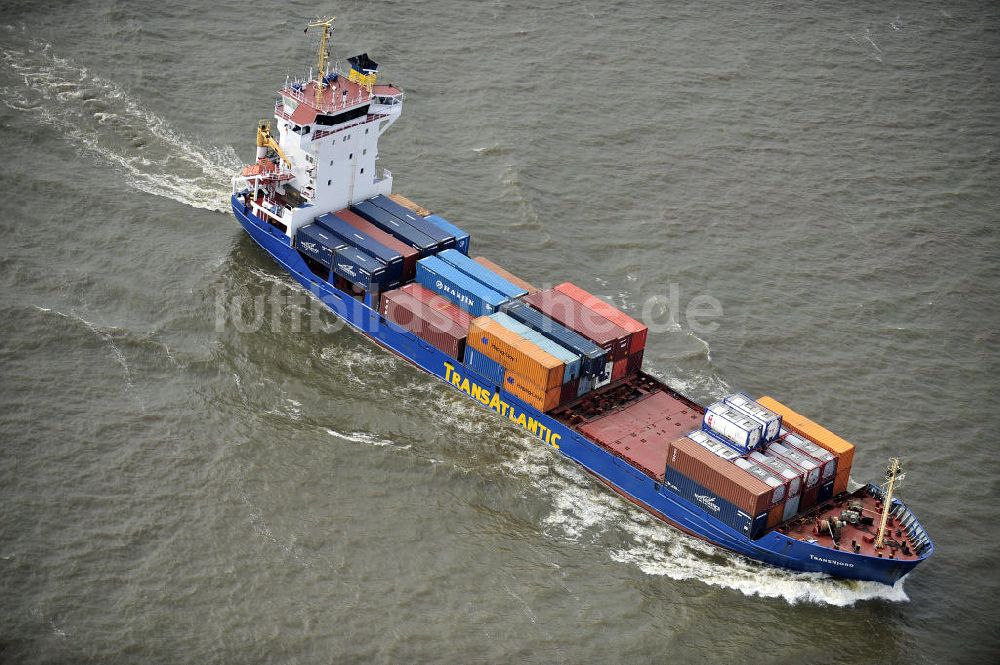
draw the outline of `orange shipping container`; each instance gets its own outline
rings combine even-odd
[[[400,194],[390,194],[389,198],[399,204],[413,211],[422,217],[425,217],[431,214],[431,211],[417,204],[408,198]]]
[[[563,362],[545,351],[535,344],[511,331],[487,316],[483,316],[473,320],[469,330],[467,345],[501,364],[508,371],[518,375],[527,381],[546,390],[562,386],[565,367]]]
[[[769,510],[767,519],[766,528],[770,529],[781,523],[784,511],[785,503],[784,501]]]
[[[539,289],[520,278],[512,274],[495,263],[483,257],[475,257],[474,261],[515,285],[528,292],[529,294],[537,292]]]
[[[596,296],[569,282],[565,282],[554,287],[554,288],[631,333],[629,353],[636,353],[645,349],[648,333],[648,327]]]
[[[837,473],[835,478],[833,491],[835,495],[846,491],[853,460],[855,446],[818,424],[768,396],[764,396],[756,400],[762,405],[781,415],[783,419],[783,425],[790,430],[807,438],[837,456]]]
[[[507,371],[504,377],[503,389],[541,411],[546,412],[559,405],[562,392],[562,386],[544,390],[514,373]]]

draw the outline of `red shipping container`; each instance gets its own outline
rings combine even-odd
[[[814,507],[818,502],[818,496],[821,486],[819,482],[811,488],[803,489],[801,497],[799,511],[803,512],[808,509]]]
[[[740,509],[753,516],[759,515],[771,508],[774,489],[749,473],[720,457],[687,437],[681,437],[670,444],[667,461],[668,466],[676,470],[688,478],[708,489]]]
[[[445,316],[459,325],[463,330],[467,331],[474,317],[469,313],[459,307],[452,302],[417,283],[410,283],[398,289],[412,296],[424,304],[436,310],[440,310]]]
[[[419,257],[419,251],[380,229],[373,224],[348,209],[344,209],[334,213],[334,215],[358,230],[368,235],[377,242],[403,256],[403,274],[402,279],[406,281],[414,279],[416,271],[416,263]]]
[[[539,290],[531,284],[511,273],[495,263],[483,257],[475,257],[474,261],[515,285],[529,293],[533,293]]]
[[[562,385],[559,401],[560,405],[565,404],[574,400],[578,397],[577,393],[579,388],[579,377],[577,377]]]
[[[555,289],[565,294],[601,315],[631,333],[629,352],[633,354],[643,350],[646,344],[648,333],[648,327],[594,295],[569,282],[565,282],[556,286]]]
[[[611,375],[611,381],[619,381],[627,376],[628,359],[627,357],[618,360],[613,363]]]
[[[785,502],[783,502],[772,508],[768,512],[768,516],[766,526],[767,529],[771,529],[781,523],[783,517]]]
[[[628,353],[630,333],[626,330],[566,295],[552,288],[523,296],[523,301],[570,329],[575,331],[609,352],[609,359],[614,361],[625,357]]]
[[[458,360],[463,358],[468,327],[448,316],[447,310],[427,305],[402,289],[396,289],[382,294],[380,310],[384,317],[402,328],[411,332],[443,352]]]
[[[632,352],[628,357],[628,365],[626,371],[626,376],[632,376],[637,374],[641,369],[644,354],[644,350],[639,350],[638,353]]]

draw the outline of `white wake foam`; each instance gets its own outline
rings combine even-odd
[[[0,57],[6,69],[19,80],[0,87],[0,100],[10,108],[30,114],[32,118],[55,128],[73,144],[100,159],[99,169],[107,163],[120,172],[128,184],[142,191],[203,209],[227,211],[231,176],[240,166],[239,160],[231,147],[223,149],[201,146],[175,132],[166,121],[142,106],[136,98],[114,82],[96,75],[68,59],[54,55],[52,45],[35,39],[18,44],[0,47]]]

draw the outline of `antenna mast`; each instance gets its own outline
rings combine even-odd
[[[879,530],[875,543],[875,549],[880,550],[884,548],[884,541],[885,531],[892,500],[894,487],[895,483],[903,479],[901,464],[899,458],[891,458],[886,473],[886,477],[887,481],[883,508]]]
[[[324,19],[318,18],[307,26],[306,30],[310,27],[321,27],[323,31],[321,38],[318,55],[316,87],[316,105],[318,109],[322,100],[322,94],[324,86],[324,71],[327,60],[327,46],[335,17],[331,17]]]

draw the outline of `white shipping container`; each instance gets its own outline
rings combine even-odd
[[[737,452],[727,445],[717,440],[709,434],[700,430],[695,430],[685,435],[687,437],[706,448],[727,461],[731,461],[741,456]]]
[[[733,460],[734,464],[752,474],[766,484],[774,488],[774,492],[771,501],[771,507],[776,506],[784,500],[786,493],[786,482],[777,478],[766,469],[758,465],[743,458],[738,458]]]
[[[774,472],[787,479],[789,483],[789,496],[791,497],[799,495],[802,489],[803,475],[802,471],[794,468],[779,458],[756,451],[751,453],[748,457],[753,461],[769,468]]]
[[[760,443],[762,435],[762,425],[748,416],[737,411],[720,401],[707,407],[704,416],[704,425],[710,430],[719,434],[733,443],[740,449],[746,451],[752,450]]]
[[[821,447],[809,440],[788,430],[782,429],[781,432],[782,435],[781,442],[790,447],[802,452],[820,462],[822,468],[821,473],[822,482],[835,478],[837,466],[837,458],[829,451]]]
[[[788,499],[785,504],[782,521],[784,522],[789,520],[797,514],[801,498],[801,494]]]
[[[778,414],[756,402],[748,394],[741,392],[724,397],[723,402],[738,411],[749,416],[763,425],[762,438],[765,442],[771,441],[779,436],[783,418]]]
[[[821,468],[818,462],[810,457],[800,452],[779,443],[773,443],[768,446],[767,451],[802,469],[806,472],[805,485],[807,489],[816,485],[819,481]]]

